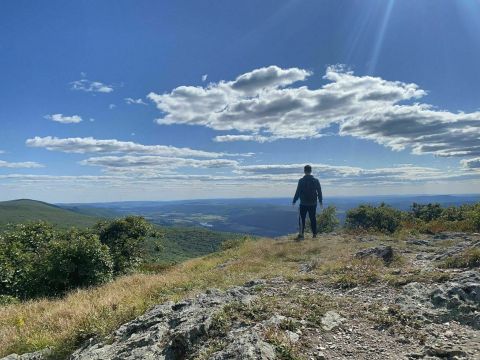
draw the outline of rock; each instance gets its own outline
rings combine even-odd
[[[91,340],[71,356],[70,360],[113,359],[182,359],[192,357],[201,350],[203,346],[208,346],[209,336],[216,331],[215,322],[215,314],[230,302],[250,302],[255,291],[254,286],[265,282],[261,281],[251,281],[243,287],[237,287],[225,292],[211,289],[193,299],[189,299],[176,303],[171,302],[156,306],[140,317],[121,326],[112,336],[109,342],[98,342]],[[237,354],[245,354],[245,359],[273,359],[274,352],[272,347],[263,341],[255,329],[249,327],[247,331],[236,334],[229,339],[227,347],[215,355],[212,359],[227,359],[238,358]]]
[[[290,342],[295,343],[299,341],[300,337],[300,335],[294,332],[287,330],[286,329],[285,333]]]
[[[47,348],[46,350],[41,350],[36,352],[23,354],[22,355],[12,354],[2,358],[1,360],[46,360],[50,352]]]
[[[474,329],[480,329],[480,273],[476,270],[471,270],[458,273],[452,276],[451,280],[441,284],[426,284],[412,283],[408,284],[403,287],[403,296],[398,297],[396,301],[399,304],[405,309],[414,313],[424,318],[430,319],[436,322],[445,323],[454,319],[462,324],[470,326]]]
[[[316,269],[318,266],[318,261],[313,260],[308,263],[304,263],[300,264],[299,268],[299,272],[307,273],[312,271]]]
[[[435,347],[425,347],[424,352],[425,355],[433,356],[441,358],[453,359],[455,357],[465,357],[467,354],[462,350],[453,348]]]
[[[267,320],[263,321],[262,325],[267,326],[265,327],[271,326],[278,327],[287,319],[286,317],[281,315],[276,314]]]
[[[330,331],[340,326],[346,319],[344,318],[336,312],[334,311],[329,311],[322,317],[321,321],[323,330]]]
[[[261,339],[258,333],[249,333],[248,332],[238,335],[223,349],[210,356],[209,359],[214,360],[240,359],[251,360],[260,359],[271,360],[276,359],[274,348],[272,346]]]
[[[355,255],[356,258],[375,257],[381,258],[385,263],[390,263],[393,259],[393,250],[391,246],[389,246],[381,245],[376,247],[364,249],[357,252]]]
[[[432,245],[429,241],[425,240],[417,239],[410,239],[412,240],[407,240],[406,243],[410,245],[430,246],[432,246]]]

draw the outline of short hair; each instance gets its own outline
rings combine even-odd
[[[305,165],[304,168],[304,172],[307,173],[311,173],[312,171],[312,167],[309,165]]]

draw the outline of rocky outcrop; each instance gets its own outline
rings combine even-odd
[[[403,294],[398,297],[397,302],[405,308],[431,320],[442,322],[453,320],[472,327],[475,329],[480,329],[480,274],[478,270],[470,270],[453,275],[452,280],[441,284],[431,284],[427,285],[414,282],[404,286],[403,290]]]
[[[196,354],[209,352],[205,347],[207,338],[215,337],[215,315],[227,304],[234,302],[248,303],[254,298],[252,288],[257,282],[253,281],[242,287],[236,287],[226,292],[211,290],[194,298],[175,303],[171,302],[156,306],[145,314],[119,328],[108,341],[97,342],[93,338],[71,356],[71,360],[144,359],[184,359],[192,357]],[[263,340],[256,331],[249,329],[251,331],[238,331],[233,334],[228,334],[227,339],[222,339],[227,345],[221,351],[210,353],[208,358],[217,359],[251,359],[274,359],[274,349]]]

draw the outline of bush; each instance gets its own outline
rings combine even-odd
[[[125,218],[101,222],[94,227],[94,231],[98,234],[101,242],[109,247],[114,264],[114,274],[122,274],[130,272],[139,264],[142,251],[142,246],[144,241],[147,236],[157,236],[153,229],[152,225],[146,221],[143,217],[137,216],[129,216]]]
[[[34,273],[37,265],[40,261],[40,254],[44,246],[58,236],[52,225],[42,222],[22,224],[14,226],[0,235],[0,294],[23,298],[35,292],[36,284],[36,277]]]
[[[330,205],[321,212],[317,217],[317,229],[319,233],[328,233],[334,231],[338,225],[339,221],[336,215],[336,207],[331,205]]]
[[[34,273],[38,279],[42,279],[37,284],[35,296],[41,295],[43,296],[60,295],[73,288],[86,287],[103,283],[111,279],[113,267],[113,262],[108,247],[101,243],[97,235],[73,229],[47,244],[41,256],[41,262]]]
[[[12,296],[6,295],[0,295],[0,306],[10,305],[12,304],[16,304],[20,302],[18,299]]]
[[[419,204],[414,202],[411,208],[411,213],[414,217],[422,220],[426,222],[430,222],[430,221],[439,219],[443,212],[443,210],[440,205],[441,204],[436,203],[432,204],[430,203],[425,205]]]
[[[446,231],[450,231],[471,232],[480,231],[480,203],[474,204],[466,204],[459,206],[450,206],[446,208],[442,208],[437,204],[430,204],[422,205],[414,203],[408,216],[402,224],[403,228],[431,234]]]
[[[353,229],[372,230],[389,233],[395,232],[400,226],[403,216],[402,212],[382,203],[380,206],[376,207],[369,205],[360,205],[359,207],[352,209],[347,212],[345,226],[349,229]]]
[[[59,295],[69,289],[97,284],[111,279],[112,263],[108,248],[100,243],[98,236],[84,231],[73,230],[66,232],[56,231],[51,225],[41,222],[17,225],[0,236],[0,295],[10,296],[22,299],[43,296]]]

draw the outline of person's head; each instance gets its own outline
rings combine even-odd
[[[312,172],[312,167],[309,165],[305,165],[304,168],[304,172],[306,175],[310,175]]]

